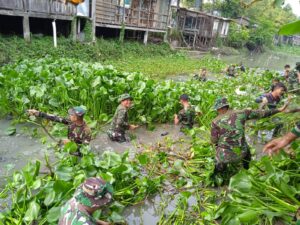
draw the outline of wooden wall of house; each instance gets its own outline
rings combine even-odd
[[[124,10],[123,0],[96,0],[96,23],[101,26],[102,25],[108,26],[115,25],[120,26],[124,19],[125,27],[136,27],[144,29],[159,29],[163,30],[166,29],[167,25],[169,9],[170,5],[168,0],[131,0],[130,8],[127,4]]]
[[[119,23],[121,20],[122,19],[117,17],[120,12],[118,5],[119,5],[119,1],[117,0],[96,0],[96,23],[113,24],[119,24]]]
[[[5,10],[13,10],[13,14],[24,13],[28,13],[33,17],[36,15],[41,14],[58,15],[71,16],[76,15],[76,6],[72,4],[68,3],[67,4],[58,0],[0,0],[0,9]]]

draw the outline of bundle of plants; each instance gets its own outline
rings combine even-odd
[[[223,224],[275,224],[276,221],[286,224],[291,224],[295,223],[295,216],[300,206],[299,192],[300,188],[300,178],[299,173],[300,159],[298,143],[295,143],[292,147],[297,151],[295,156],[291,157],[283,152],[271,159],[266,156],[257,162],[253,162],[250,169],[248,171],[244,170],[232,177],[229,186],[229,191],[227,196],[227,200],[222,203],[216,213],[216,218],[221,218]]]
[[[0,214],[0,219],[3,224],[29,224],[33,223],[44,224],[56,224],[60,215],[60,209],[66,201],[70,199],[78,186],[88,177],[99,176],[111,183],[114,189],[114,203],[105,211],[98,211],[93,215],[97,218],[104,218],[109,221],[116,223],[125,222],[121,215],[124,206],[135,204],[141,202],[147,197],[157,192],[162,180],[160,178],[154,179],[142,174],[139,166],[134,162],[128,161],[128,152],[122,155],[112,152],[104,152],[100,158],[95,155],[87,148],[82,149],[83,157],[79,159],[78,157],[69,154],[78,150],[74,143],[69,143],[62,152],[56,152],[58,160],[52,164],[46,155],[46,163],[45,167],[48,171],[46,175],[40,174],[41,162],[30,163],[21,170],[14,172],[11,178],[7,178],[7,183],[0,193],[1,200],[4,210]]]

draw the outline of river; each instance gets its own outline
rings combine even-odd
[[[32,130],[38,127],[31,124],[20,124],[16,126],[16,132],[13,136],[8,136],[5,131],[11,126],[11,120],[3,119],[0,122],[0,182],[5,185],[5,177],[11,175],[14,170],[20,169],[30,161],[38,159],[42,161],[45,153],[51,154],[54,151],[46,145],[41,143],[41,139],[31,137]],[[162,134],[167,134],[167,138],[178,139],[184,136],[179,131],[179,127],[171,124],[157,124],[155,131],[148,131],[145,127],[141,127],[130,134],[136,138],[131,142],[122,144],[109,141],[105,131],[108,127],[103,127],[91,144],[93,151],[100,153],[107,150],[121,153],[128,149],[130,153],[130,157],[133,157],[136,151],[138,151],[143,144],[149,145],[161,141],[166,137]],[[266,68],[281,71],[285,64],[289,64],[293,66],[295,62],[300,61],[300,56],[295,56],[279,53],[272,53],[268,52],[260,55],[246,55],[222,56],[218,57],[228,63],[237,63],[242,62],[247,66],[253,68]],[[158,195],[148,199],[144,203],[126,208],[123,214],[128,224],[133,225],[142,225],[140,224],[154,225],[158,223],[161,212],[160,204],[162,198]],[[175,208],[176,202],[176,197],[170,201],[166,210],[171,211]],[[183,81],[192,78],[185,75],[178,75],[171,78],[176,80]],[[261,155],[262,144],[252,142],[258,150],[258,156]],[[189,200],[189,204],[195,204],[195,200],[192,196]],[[212,80],[216,77],[212,76],[208,78]],[[40,128],[39,132],[43,132]],[[46,134],[41,135],[46,137]],[[51,142],[50,138],[48,141]]]

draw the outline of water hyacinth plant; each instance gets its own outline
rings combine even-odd
[[[67,154],[75,150],[71,142],[62,151],[56,153],[57,162],[51,164],[47,156],[45,161],[49,171],[45,176],[40,174],[40,162],[28,164],[24,169],[15,172],[1,191],[0,197],[4,199],[12,199],[0,216],[0,220],[5,224],[37,223],[42,224],[56,224],[59,216],[60,208],[72,195],[80,183],[87,177],[100,176],[113,185],[115,202],[107,212],[97,212],[96,218],[107,218],[114,223],[124,222],[121,216],[124,207],[142,202],[149,196],[166,191],[179,195],[175,210],[170,213],[161,212],[159,224],[242,224],[272,224],[276,219],[291,224],[293,215],[299,205],[299,184],[297,172],[299,167],[299,156],[292,159],[282,154],[279,159],[270,160],[266,158],[252,164],[249,171],[242,171],[232,178],[229,184],[229,191],[210,188],[216,181],[211,179],[214,168],[214,148],[210,143],[210,124],[216,113],[213,109],[215,99],[220,96],[227,97],[232,107],[238,109],[259,107],[254,100],[259,95],[269,90],[272,79],[279,75],[268,71],[250,70],[234,79],[230,79],[218,74],[211,80],[203,83],[189,78],[186,82],[178,82],[171,80],[160,81],[151,79],[139,73],[122,73],[109,66],[103,66],[98,63],[87,63],[72,59],[62,59],[44,58],[36,60],[27,60],[0,67],[0,94],[1,114],[13,114],[16,118],[25,119],[24,110],[31,108],[62,115],[66,114],[67,109],[75,105],[81,105],[87,108],[87,121],[95,127],[110,120],[118,104],[117,100],[120,95],[128,91],[134,99],[134,105],[130,113],[130,119],[140,124],[147,124],[171,122],[174,114],[181,108],[178,99],[182,93],[188,94],[198,113],[196,127],[188,133],[188,140],[177,142],[170,140],[145,148],[129,161],[127,153],[121,155],[111,152],[106,152],[100,157],[86,149],[82,149],[83,157],[79,161],[77,157]],[[207,65],[211,71],[220,71],[224,64],[209,58]],[[251,129],[272,128],[269,118],[260,122],[251,124]],[[278,115],[289,129],[299,116]],[[53,126],[52,133],[59,135],[66,131],[60,126]],[[197,202],[191,206],[188,200],[194,196]],[[293,98],[293,104],[298,105],[297,98]],[[297,143],[293,145],[295,150],[299,149]]]

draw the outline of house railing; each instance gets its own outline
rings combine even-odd
[[[54,14],[68,16],[76,15],[76,6],[73,5],[69,3],[66,4],[58,0],[0,0],[0,9],[5,10],[19,11],[20,12],[40,14],[49,14],[53,15]]]

